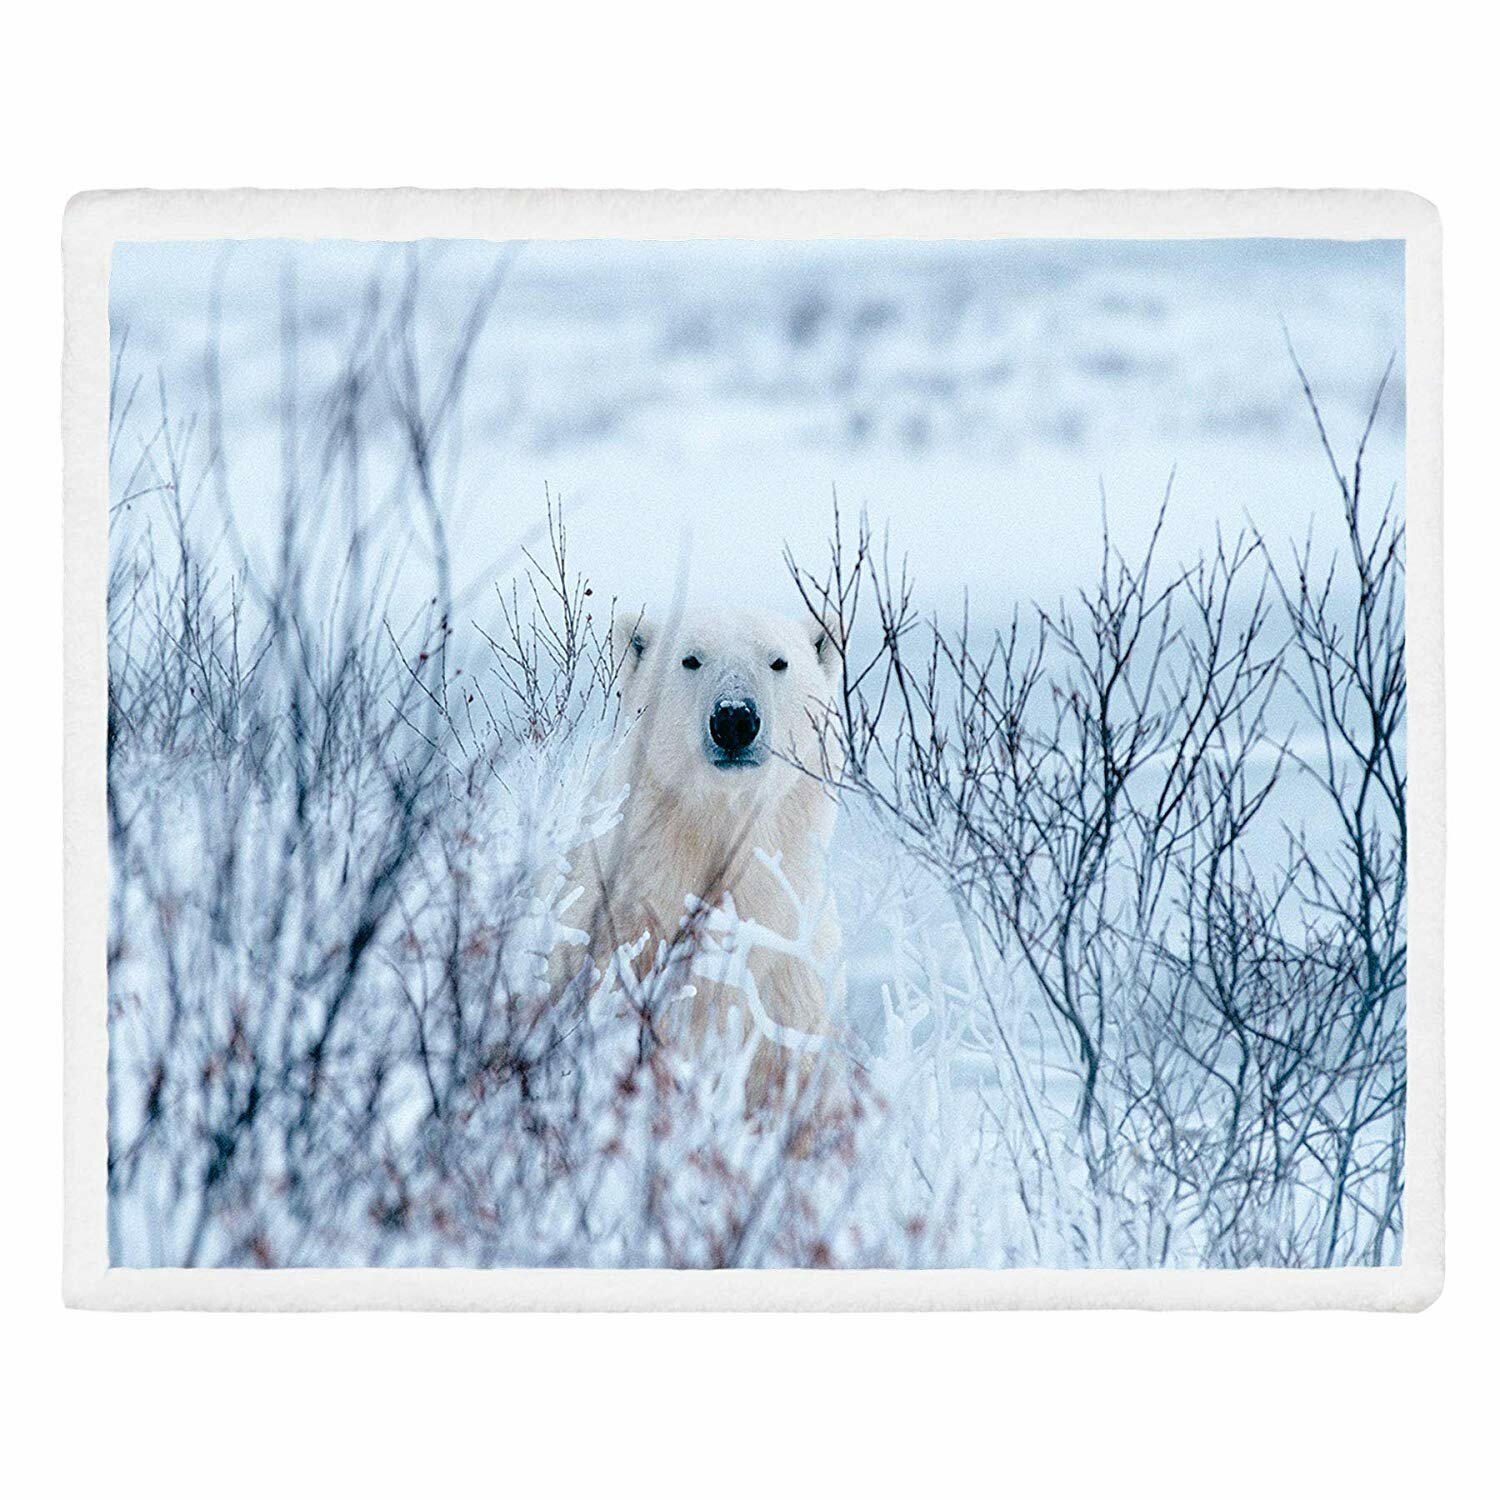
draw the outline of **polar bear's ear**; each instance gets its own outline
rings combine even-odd
[[[810,613],[807,622],[810,638],[819,662],[825,673],[830,679],[837,675],[843,660],[835,629],[815,614]]]
[[[617,614],[612,624],[610,640],[612,664],[617,672],[624,673],[634,668],[644,654],[650,637],[650,633],[643,612]]]

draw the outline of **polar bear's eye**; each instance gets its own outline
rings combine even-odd
[[[682,660],[682,666],[689,670],[696,670],[700,668],[701,664],[700,660],[694,655],[689,655]]]
[[[785,658],[781,657],[777,657],[771,664],[771,670],[774,672],[781,672],[787,669],[788,664]]]

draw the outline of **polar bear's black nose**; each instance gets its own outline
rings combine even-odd
[[[760,730],[760,718],[754,700],[721,699],[716,702],[710,717],[709,725],[712,741],[729,755],[738,755],[753,743]]]

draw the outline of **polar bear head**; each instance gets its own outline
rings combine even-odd
[[[840,669],[840,655],[827,629],[810,615],[801,622],[772,612],[715,609],[683,612],[659,620],[648,614],[617,616],[612,638],[623,717],[638,745],[638,762],[645,776],[669,792],[695,798],[774,799],[783,796],[797,779],[827,767],[829,750],[825,728],[831,691]]]

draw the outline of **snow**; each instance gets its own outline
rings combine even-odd
[[[1328,477],[1286,350],[1283,321],[1315,385],[1341,452],[1357,437],[1382,369],[1403,341],[1403,260],[1399,242],[1260,242],[695,243],[568,242],[504,248],[460,242],[424,249],[419,282],[424,339],[434,352],[450,344],[498,256],[513,256],[474,356],[461,442],[444,495],[460,596],[482,614],[491,583],[542,518],[545,486],[568,506],[577,568],[625,600],[715,600],[747,578],[783,608],[794,604],[780,560],[783,541],[802,559],[822,553],[835,490],[848,513],[865,510],[910,562],[930,608],[952,608],[965,589],[980,611],[1004,619],[1014,601],[1057,596],[1093,574],[1102,484],[1119,544],[1129,553],[1143,544],[1170,473],[1177,471],[1166,561],[1194,558],[1217,523],[1236,531],[1248,515],[1273,536],[1301,536]],[[299,351],[300,377],[310,385],[335,373],[375,277],[400,286],[405,252],[398,247],[270,243],[120,246],[112,279],[112,324],[140,370],[161,368],[184,411],[202,396],[205,314],[216,275],[221,277],[225,401],[236,417],[225,444],[242,526],[266,516],[269,548],[280,511],[280,299],[291,296],[309,328]],[[1377,436],[1386,474],[1399,478],[1403,408],[1399,363]]]

